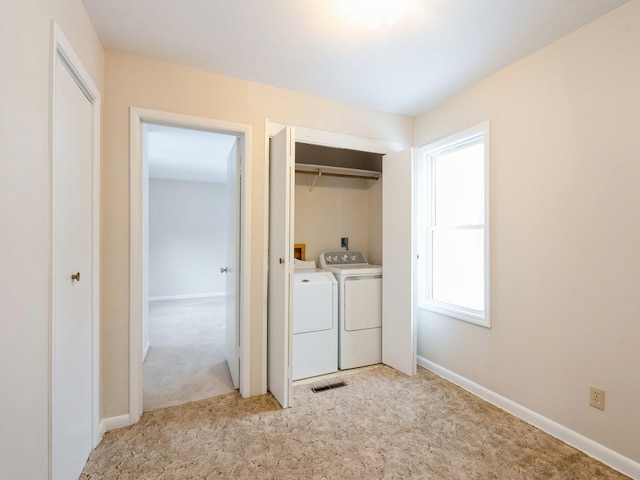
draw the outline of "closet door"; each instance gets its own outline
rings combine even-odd
[[[267,379],[268,389],[284,409],[290,406],[292,384],[292,320],[293,265],[294,211],[294,162],[295,141],[294,132],[291,127],[286,127],[273,137],[270,144],[269,221],[268,300],[268,375]]]
[[[382,362],[408,375],[414,375],[416,371],[416,343],[414,309],[414,265],[415,261],[414,218],[413,149],[385,155],[383,159],[382,205],[382,223],[383,241],[382,256],[383,260],[382,307]]]
[[[93,407],[93,354],[94,338],[92,313],[93,307],[93,247],[92,190],[93,106],[58,54],[55,61],[54,111],[53,212],[52,359],[52,476],[53,480],[78,478],[92,449]]]

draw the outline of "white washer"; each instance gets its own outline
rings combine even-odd
[[[368,264],[363,251],[328,251],[321,254],[319,261],[321,267],[334,273],[338,281],[338,295],[339,343],[338,366],[341,370],[380,363],[382,359],[382,266]]]
[[[338,356],[338,302],[337,281],[331,272],[315,268],[299,268],[297,264],[294,270],[293,305],[293,380],[311,377],[336,372],[338,368],[337,362]]]

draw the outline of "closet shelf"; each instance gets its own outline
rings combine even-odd
[[[378,180],[382,177],[382,172],[370,170],[365,170],[342,167],[338,167],[322,165],[295,163],[295,173],[318,175],[325,176],[331,176],[351,178],[360,178],[374,180]]]

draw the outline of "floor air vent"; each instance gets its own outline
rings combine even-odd
[[[333,383],[325,386],[317,387],[310,389],[315,393],[317,393],[332,389],[343,387],[347,385],[344,381],[340,381],[340,382]]]

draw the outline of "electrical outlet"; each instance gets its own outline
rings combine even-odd
[[[348,250],[348,237],[341,237],[341,248],[344,248]]]
[[[590,400],[589,402],[590,406],[603,410],[605,409],[605,390],[601,389],[591,386],[590,389]]]

